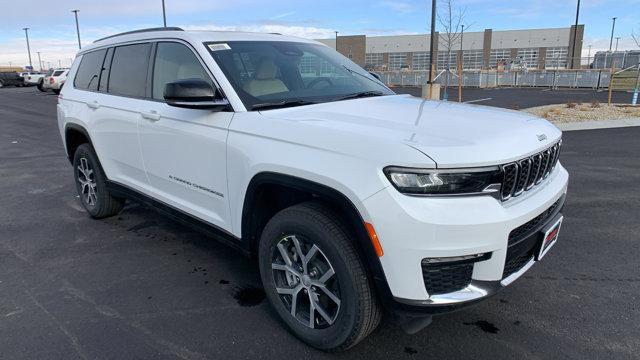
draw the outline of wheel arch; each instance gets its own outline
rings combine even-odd
[[[241,236],[245,246],[250,254],[256,255],[261,233],[269,219],[279,211],[287,207],[306,201],[314,200],[322,202],[337,211],[351,232],[355,241],[356,248],[364,262],[376,291],[382,300],[392,299],[391,293],[384,274],[381,263],[369,238],[361,213],[352,201],[340,191],[322,184],[290,175],[272,172],[263,172],[255,175],[248,185],[243,204],[241,224]]]
[[[87,130],[82,126],[78,124],[73,123],[69,123],[65,125],[65,130],[64,132],[65,136],[64,141],[68,159],[73,164],[73,158],[76,150],[80,145],[84,143],[89,143],[92,147],[93,145],[91,138]]]

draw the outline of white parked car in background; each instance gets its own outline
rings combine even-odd
[[[47,74],[43,79],[42,86],[38,88],[42,91],[46,91],[50,89],[55,93],[59,94],[61,89],[65,82],[67,78],[68,72],[69,74],[69,69],[63,68],[57,68],[52,71],[51,74]]]
[[[558,163],[562,133],[548,121],[523,113],[473,105],[432,101],[395,93],[350,60],[318,42],[283,35],[229,32],[188,32],[174,27],[129,32],[100,40],[81,50],[69,73],[69,84],[63,87],[57,108],[59,128],[73,171],[82,206],[96,219],[117,215],[127,198],[153,205],[162,212],[212,232],[219,239],[257,258],[268,300],[293,334],[318,349],[340,350],[352,347],[377,327],[383,309],[410,334],[429,324],[432,314],[451,311],[487,298],[514,281],[543,257],[558,238],[569,173]]]
[[[35,73],[25,73],[25,75],[23,75],[24,79],[24,82],[25,86],[35,86],[44,78],[45,74]]]

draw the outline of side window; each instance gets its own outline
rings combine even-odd
[[[97,50],[99,51],[90,52],[83,55],[83,56],[74,80],[74,87],[83,90],[97,90],[99,80],[100,72],[106,51],[107,50]]]
[[[163,100],[165,85],[170,82],[186,79],[201,79],[213,85],[212,80],[196,56],[188,47],[183,44],[172,42],[161,42],[157,44],[157,48],[154,65],[152,98],[156,99]]]
[[[100,83],[97,91],[103,92],[107,92],[108,82],[108,78],[112,60],[114,48],[109,48],[106,55],[104,62],[101,69],[100,78]]]
[[[149,42],[144,44],[139,44],[120,46],[115,48],[109,76],[108,93],[119,95],[138,97],[145,97],[146,93],[146,83],[149,60],[149,53],[152,45]]]

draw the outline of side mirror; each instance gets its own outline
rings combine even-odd
[[[378,81],[382,81],[382,80],[379,74],[370,71],[369,74],[376,78]]]
[[[194,109],[207,109],[221,111],[228,107],[229,103],[226,99],[222,99],[219,94],[212,85],[205,81],[200,79],[184,79],[165,84],[164,98],[168,105],[178,107]]]

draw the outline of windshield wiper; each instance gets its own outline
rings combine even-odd
[[[334,99],[331,101],[338,101],[352,99],[370,97],[379,96],[383,96],[384,94],[383,92],[379,91],[362,91],[364,92],[359,92],[345,95]]]
[[[317,102],[302,100],[282,100],[284,101],[272,102],[260,103],[252,105],[250,109],[255,110],[262,109],[260,110],[281,108],[299,106],[305,105],[316,104]]]

